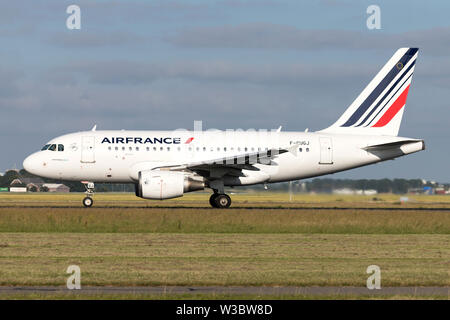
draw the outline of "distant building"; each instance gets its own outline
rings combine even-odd
[[[343,188],[341,189],[335,189],[333,190],[333,194],[346,195],[374,195],[378,193],[377,190],[373,189],[362,190],[360,189]]]
[[[365,190],[361,190],[362,192],[361,194],[369,196],[378,194],[378,191],[374,189],[369,189]]]
[[[48,192],[60,192],[64,193],[66,192],[70,192],[70,188],[67,186],[63,184],[55,184],[49,183],[45,183],[41,186],[48,188]]]
[[[355,193],[356,192],[352,189],[348,188],[344,188],[340,189],[335,189],[333,190],[333,194],[346,195],[351,195]]]
[[[24,186],[29,191],[34,188],[37,192],[44,183],[42,179],[37,177],[33,178],[21,177],[22,178],[17,178],[13,180],[10,184],[11,187],[15,187]]]

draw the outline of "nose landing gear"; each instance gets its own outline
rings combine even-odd
[[[87,207],[91,207],[93,204],[93,199],[91,197],[87,196],[82,200],[84,201],[82,201],[84,206]]]
[[[94,189],[95,187],[93,182],[82,181],[81,183],[83,183],[86,189],[86,193],[85,191],[86,196],[82,201],[83,205],[86,207],[90,207],[93,205],[93,201],[92,197],[94,193]]]

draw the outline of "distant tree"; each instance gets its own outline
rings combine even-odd
[[[15,171],[13,170],[9,170],[1,177],[0,186],[1,187],[8,187],[14,179],[15,179],[19,178],[19,174]]]
[[[19,171],[19,175],[22,177],[26,177],[29,178],[38,177],[28,172],[24,169],[22,169]]]

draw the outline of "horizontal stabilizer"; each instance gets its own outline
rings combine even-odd
[[[422,143],[422,150],[426,149],[425,148],[425,145],[424,140],[416,140],[413,139],[409,140],[403,140],[394,142],[379,144],[368,146],[361,149],[365,150],[369,152],[374,151],[384,150],[391,149],[400,148],[406,145],[418,143]]]

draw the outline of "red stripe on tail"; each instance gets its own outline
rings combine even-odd
[[[377,123],[372,126],[373,127],[382,127],[389,123],[392,119],[401,109],[405,104],[406,102],[409,89],[410,85],[409,84],[403,92],[391,106],[383,115],[378,121]]]

